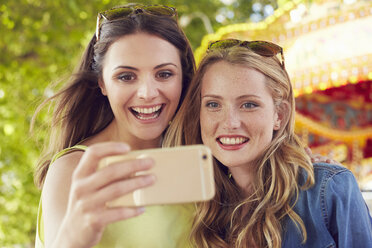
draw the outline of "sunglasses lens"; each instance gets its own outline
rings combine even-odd
[[[130,8],[116,8],[114,9],[108,10],[102,13],[102,14],[106,19],[110,21],[110,20],[114,20],[123,17],[125,17],[132,13],[134,11]]]
[[[269,57],[274,56],[280,52],[281,48],[278,46],[272,43],[265,42],[259,41],[255,41],[257,42],[253,42],[247,43],[248,47],[253,51],[262,56],[264,56]]]
[[[149,6],[142,8],[147,12],[154,15],[160,15],[171,16],[175,15],[176,12],[175,9],[169,7],[161,6]]]
[[[241,42],[238,40],[231,39],[227,40],[222,40],[214,42],[209,45],[209,49],[222,49],[229,48],[235,46]]]

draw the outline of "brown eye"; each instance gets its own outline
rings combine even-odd
[[[122,81],[132,81],[136,79],[136,75],[133,73],[124,73],[120,74],[117,78]]]
[[[173,73],[169,71],[162,71],[158,73],[157,76],[158,78],[163,79],[167,79],[173,75]]]

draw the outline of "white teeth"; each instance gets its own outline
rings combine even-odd
[[[245,143],[243,142],[247,141],[247,139],[242,137],[233,138],[224,137],[220,138],[219,137],[219,141],[223,144],[228,145],[233,145]]]
[[[132,109],[138,113],[146,114],[150,114],[155,112],[159,110],[162,106],[163,105],[159,105],[154,107],[149,108],[145,108],[133,107]]]
[[[154,114],[155,115],[145,117],[140,115],[136,115],[137,118],[143,120],[149,120],[157,118],[159,115],[159,113],[158,113]]]

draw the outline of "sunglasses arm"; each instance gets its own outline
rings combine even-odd
[[[281,54],[282,64],[282,68],[285,69],[285,63],[283,51],[282,49],[280,53]]]
[[[98,41],[99,35],[100,25],[100,21],[101,15],[99,12],[97,16],[96,33],[95,31],[96,37],[96,41]]]

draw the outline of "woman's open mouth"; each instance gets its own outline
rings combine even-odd
[[[164,104],[161,104],[150,107],[130,107],[130,110],[131,112],[137,119],[142,120],[153,120],[159,117],[164,107]]]
[[[225,150],[238,150],[245,146],[245,145],[249,140],[249,138],[241,136],[221,136],[216,139],[216,140],[221,148]]]
[[[243,137],[219,137],[218,140],[220,144],[225,145],[239,145],[247,142],[248,140],[247,138]]]

